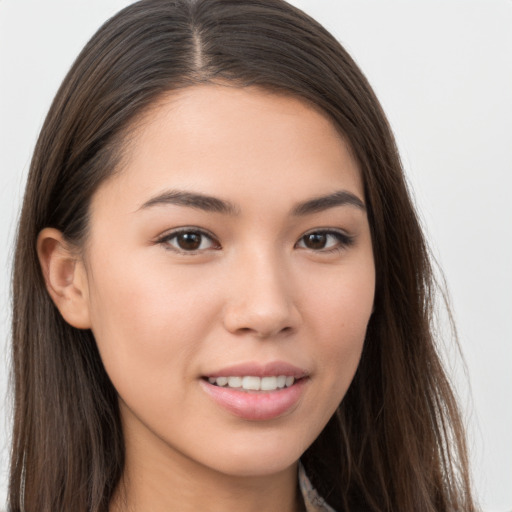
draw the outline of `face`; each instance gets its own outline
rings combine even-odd
[[[375,278],[372,249],[360,171],[347,146],[327,117],[298,99],[273,94],[254,88],[238,88],[208,85],[189,88],[170,94],[141,121],[130,144],[122,170],[102,185],[92,199],[89,237],[84,252],[90,322],[105,368],[118,392],[127,446],[138,446],[141,453],[153,454],[162,461],[197,465],[228,475],[265,475],[291,467],[319,434],[343,398],[357,368],[373,303]]]

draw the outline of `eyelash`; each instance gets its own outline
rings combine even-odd
[[[157,240],[156,243],[164,245],[166,249],[180,254],[189,255],[196,255],[209,250],[220,250],[221,246],[212,234],[204,230],[197,228],[188,227],[175,230],[166,234]],[[304,246],[298,248],[313,251],[314,253],[327,254],[331,254],[340,252],[353,245],[355,240],[354,237],[347,234],[341,231],[330,229],[318,229],[308,232],[301,236],[295,245],[295,247],[307,237],[312,235],[333,237],[338,241],[333,248],[321,248],[317,250]],[[175,246],[171,244],[171,240],[175,239],[181,235],[199,235],[200,239],[200,245],[202,245],[204,237],[208,239],[213,243],[214,247],[192,249],[186,250]]]
[[[206,250],[217,250],[221,248],[219,243],[216,241],[214,236],[206,231],[198,228],[184,228],[178,229],[164,235],[155,242],[164,245],[166,249],[182,254],[189,255],[194,255]],[[212,248],[187,250],[171,245],[170,241],[183,234],[189,234],[198,235],[203,238],[206,238],[212,241],[217,247]]]
[[[330,229],[315,229],[304,234],[300,238],[296,245],[307,237],[313,235],[327,236],[334,237],[337,241],[334,247],[326,249],[320,249],[317,251],[304,246],[304,249],[309,250],[307,249],[324,254],[329,254],[341,252],[354,244],[355,238],[341,231]]]

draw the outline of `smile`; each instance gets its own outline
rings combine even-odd
[[[233,376],[209,377],[208,382],[216,386],[221,387],[236,389],[243,391],[272,391],[287,388],[293,385],[296,377],[284,375],[279,375],[277,376],[267,376],[263,377],[251,376]]]

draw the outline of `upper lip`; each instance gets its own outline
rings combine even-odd
[[[275,361],[271,362],[265,363],[250,362],[237,364],[223,368],[219,370],[211,372],[205,375],[206,378],[240,376],[250,376],[261,377],[285,375],[286,376],[291,376],[297,379],[303,378],[309,374],[309,372],[305,370],[286,362],[280,361]]]

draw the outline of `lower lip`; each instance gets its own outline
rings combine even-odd
[[[275,419],[289,412],[299,401],[304,391],[308,378],[302,378],[289,387],[274,391],[258,392],[252,392],[240,391],[236,389],[212,385],[207,381],[201,378],[201,384],[203,388],[216,403],[234,415],[247,420],[260,421]]]

